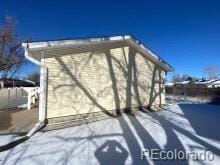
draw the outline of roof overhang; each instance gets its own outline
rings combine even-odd
[[[67,40],[47,41],[42,42],[22,43],[23,48],[27,50],[29,52],[34,56],[40,56],[40,51],[44,50],[45,51],[55,52],[60,51],[65,49],[65,51],[63,52],[71,53],[71,51],[76,50],[80,51],[86,48],[90,47],[90,48],[95,50],[98,47],[92,47],[95,45],[100,45],[100,47],[109,47],[110,48],[115,46],[116,47],[123,45],[121,46],[129,46],[129,45],[133,47],[137,50],[142,54],[143,54],[150,60],[163,68],[166,72],[170,71],[174,71],[174,68],[166,62],[163,59],[156,55],[151,51],[143,44],[132,36],[130,35],[125,35],[121,36],[104,37],[94,38],[81,39]]]

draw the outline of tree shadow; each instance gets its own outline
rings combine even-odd
[[[151,70],[151,83],[147,86],[150,86],[150,89],[144,89],[148,87],[138,80],[139,70],[142,66],[136,61],[137,53],[133,47],[129,47],[126,55],[123,47],[124,64],[116,57],[111,55],[111,49],[107,50],[103,52],[106,58],[106,61],[108,66],[107,70],[109,74],[112,86],[112,90],[113,94],[116,113],[118,115],[120,115],[122,109],[129,114],[135,114],[132,112],[133,108],[139,107],[141,110],[144,106],[150,107],[156,102],[159,96],[159,104],[162,104],[160,95],[164,91],[160,84],[162,80],[161,75],[161,69],[153,65],[153,67],[148,63],[142,63],[143,65],[146,64]],[[140,159],[141,146],[139,144],[126,120],[122,117],[119,117],[118,120],[123,131],[123,136],[129,148],[130,153],[134,164],[139,164],[146,163]],[[79,87],[84,94],[93,104],[95,106],[102,110],[105,113],[112,116],[105,107],[98,103],[95,97],[89,91],[91,90],[84,86],[80,81],[72,72],[62,59],[56,56],[56,61],[60,64],[65,72],[73,81],[76,86]],[[144,144],[144,148],[160,148],[156,141],[154,140],[139,121],[133,116],[128,115],[130,121],[141,140]],[[171,128],[167,128],[165,133],[169,136],[173,137],[171,141],[173,141],[167,144],[167,149],[172,149],[177,148],[180,150],[184,150],[184,149],[175,134]],[[125,106],[120,105],[122,101],[120,94],[121,92],[118,86],[122,86],[118,77],[118,72],[122,72],[126,85],[123,89],[125,90]],[[141,87],[142,93],[149,94],[148,100],[143,100],[139,91]],[[168,124],[163,121],[162,126],[163,123]],[[172,143],[174,145],[169,145]],[[92,58],[92,55],[89,56]]]
[[[60,71],[56,76],[64,74],[71,81],[69,84],[64,82],[64,78],[62,84],[54,83],[54,93],[59,89],[67,87],[76,88],[83,93],[82,97],[77,96],[78,94],[73,92],[67,96],[63,94],[62,97],[69,97],[72,101],[72,108],[83,118],[89,117],[81,114],[81,110],[84,108],[82,102],[82,107],[78,108],[75,107],[76,100],[83,101],[84,95],[90,102],[85,104],[89,107],[88,114],[94,112],[94,109],[98,109],[102,112],[111,117],[116,117],[122,131],[122,134],[107,134],[90,136],[83,138],[87,140],[91,140],[100,137],[107,137],[120,136],[124,138],[128,149],[117,141],[105,141],[105,143],[100,146],[93,144],[98,148],[94,151],[94,155],[101,164],[124,164],[129,156],[132,158],[132,164],[147,164],[145,163],[154,164],[188,164],[188,160],[183,161],[179,160],[175,161],[164,161],[141,160],[141,150],[145,148],[148,149],[156,149],[168,151],[172,151],[177,150],[185,152],[186,151],[182,143],[181,139],[177,136],[176,131],[177,131],[210,149],[215,153],[219,155],[219,150],[215,147],[175,124],[173,123],[167,118],[158,113],[150,112],[150,107],[155,105],[156,101],[160,105],[163,99],[161,94],[163,93],[164,89],[162,85],[163,79],[162,69],[152,62],[152,65],[147,58],[135,51],[135,48],[131,47],[122,48],[117,46],[113,48],[109,46],[108,49],[95,50],[94,55],[91,51],[95,49],[87,50],[89,53],[89,59],[84,58],[70,66],[66,64],[75,60],[72,56],[70,61],[66,61],[57,55],[54,59],[60,66]],[[100,87],[94,93],[92,85],[87,85],[87,81],[94,81],[99,78],[98,76],[93,79],[82,80],[80,73],[90,65],[108,73],[110,82],[105,82],[104,87]],[[141,112],[144,116],[149,116],[163,128],[165,136],[167,139],[166,145],[162,148],[159,143],[146,128],[146,126],[139,121],[137,113]],[[111,96],[115,114],[109,111],[113,109],[106,108],[104,103],[103,103],[96,98],[100,96],[104,99],[107,99],[110,94]],[[98,60],[94,58],[95,55],[98,51],[105,61],[106,66],[100,66]],[[62,142],[66,142],[83,139],[81,138],[67,138],[56,135],[55,137]],[[64,150],[66,156],[64,161],[68,161],[72,151],[73,153],[80,145],[76,145],[68,152]],[[190,118],[190,114],[186,114],[184,110],[185,114],[180,116],[189,119],[193,126],[197,127],[202,120],[198,123],[193,124],[193,117]],[[113,55],[111,50],[116,48],[120,49],[123,55]],[[211,137],[197,128],[195,128],[202,136]],[[179,106],[186,109],[183,104]],[[88,72],[88,77],[93,74]],[[82,63],[82,67],[76,67]],[[83,53],[82,48],[79,53]],[[144,58],[140,61],[140,56]],[[150,80],[146,80],[147,75]],[[54,154],[54,152],[50,152],[49,154]],[[126,113],[121,114],[124,110]],[[212,137],[216,139],[219,137]],[[98,86],[99,84],[94,84]]]
[[[11,149],[16,146],[22,143],[27,140],[28,140],[28,137],[25,136],[17,140],[11,142],[2,146],[0,146],[0,152],[1,152]]]
[[[219,107],[215,105],[205,104],[191,104],[183,103],[178,106],[184,111],[184,115],[193,127],[197,134],[204,137],[220,141],[220,135],[218,131],[216,130],[219,130],[219,121],[220,111],[218,111]]]
[[[135,118],[130,118],[131,121],[140,137],[144,143],[145,148],[150,149],[159,149],[167,152],[169,151],[173,151],[178,150],[176,151],[181,151],[185,152],[185,148],[183,146],[181,142],[175,133],[173,128],[173,124],[167,120],[157,114],[158,113],[150,112],[149,110],[145,111],[142,109],[141,108],[142,113],[146,113],[159,123],[162,127],[164,129],[167,140],[166,145],[162,149],[158,144],[146,130],[142,124]],[[182,164],[188,164],[187,160],[179,160],[171,161],[157,160],[159,161],[155,161],[155,164],[159,163],[160,164],[177,164],[175,163]]]

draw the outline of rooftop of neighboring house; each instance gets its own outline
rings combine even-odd
[[[202,79],[194,82],[196,84],[207,84],[216,83],[214,82],[220,81],[220,79],[208,79],[210,80],[206,79]]]
[[[1,84],[3,88],[4,87],[21,87],[19,86],[27,87],[31,87],[36,86],[36,83],[30,80],[23,80],[16,78],[0,78],[0,82],[2,82],[5,84]]]
[[[174,85],[186,85],[190,83],[192,83],[198,85],[220,85],[220,79],[198,79],[200,80],[192,81],[187,81],[173,82],[166,82],[165,85],[167,87],[172,87]]]
[[[192,81],[183,81],[179,82],[175,82],[175,84],[184,85],[188,84]]]

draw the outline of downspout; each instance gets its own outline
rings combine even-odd
[[[25,53],[24,54],[26,59],[27,59],[37,65],[40,66],[40,92],[39,109],[38,121],[35,125],[26,136],[28,138],[30,137],[41,128],[45,125],[46,113],[46,102],[47,78],[48,69],[44,64],[44,52],[45,51],[41,50],[41,62],[33,58],[34,57],[29,56],[28,51],[28,44],[27,47],[24,47],[23,45]]]

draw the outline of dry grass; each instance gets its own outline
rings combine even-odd
[[[6,110],[2,112],[0,112],[0,134],[20,133],[28,132],[33,126],[37,121],[38,117],[38,106],[36,105],[35,107],[30,110],[22,109],[15,108]]]

